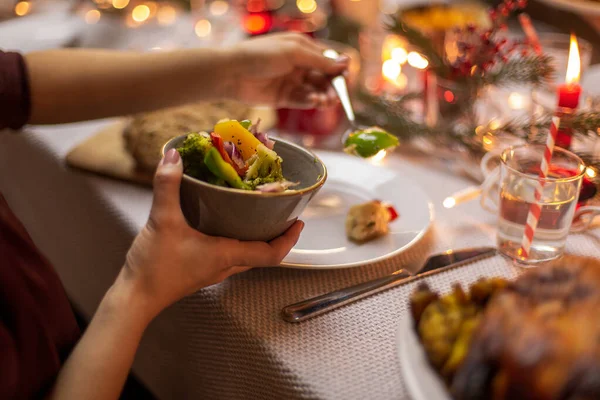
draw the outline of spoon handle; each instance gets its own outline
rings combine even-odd
[[[345,78],[342,76],[338,76],[332,79],[332,85],[340,99],[342,106],[351,125],[354,126],[356,125],[355,120],[355,116],[349,95]]]
[[[332,84],[341,102],[346,115],[352,127],[356,126],[355,120],[355,116],[348,91],[346,80],[344,76],[340,75],[332,79]],[[335,50],[331,49],[327,49],[322,53],[327,57],[332,59],[336,59],[340,55]]]

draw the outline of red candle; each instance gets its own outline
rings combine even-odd
[[[570,85],[569,84],[559,85],[559,97],[558,106],[559,108],[576,109],[578,106],[581,93],[582,90],[579,84],[575,83]]]
[[[558,87],[558,112],[561,116],[570,113],[578,107],[580,97],[582,89],[579,84],[580,72],[580,59],[576,36],[571,34],[570,48],[566,76],[566,83]],[[556,145],[564,148],[569,149],[571,145],[572,133],[571,129],[560,129],[557,135]]]

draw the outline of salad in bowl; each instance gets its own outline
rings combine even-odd
[[[192,177],[211,184],[230,188],[246,190],[254,190],[262,192],[283,192],[298,184],[285,179],[282,168],[282,158],[273,150],[275,142],[269,139],[267,134],[259,131],[260,119],[255,125],[248,120],[241,121],[233,120],[223,120],[216,124],[211,132],[190,133],[177,149],[182,157],[184,168],[184,173]]]
[[[248,121],[232,120],[221,121],[205,132],[191,133],[172,138],[162,148],[163,157],[170,149],[176,149],[181,155],[184,171],[181,183],[180,200],[183,213],[190,226],[206,234],[244,240],[269,241],[285,232],[298,218],[312,198],[324,184],[327,178],[327,169],[318,157],[308,150],[279,138],[271,138],[259,131],[258,122],[254,125]]]

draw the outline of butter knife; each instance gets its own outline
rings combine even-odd
[[[478,248],[464,249],[456,251],[451,250],[429,257],[420,269],[414,273],[401,269],[389,275],[370,281],[305,300],[285,307],[282,311],[283,320],[292,323],[298,323],[325,313],[369,296],[414,280],[426,276],[440,272],[474,261],[492,256],[498,253],[494,247],[480,247]]]

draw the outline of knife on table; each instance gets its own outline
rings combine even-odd
[[[455,251],[451,250],[429,257],[420,269],[414,273],[401,269],[389,275],[370,281],[305,300],[285,307],[282,311],[283,319],[288,322],[295,323],[301,322],[369,296],[414,280],[426,276],[440,272],[474,261],[495,255],[498,251],[493,247],[479,247]]]

